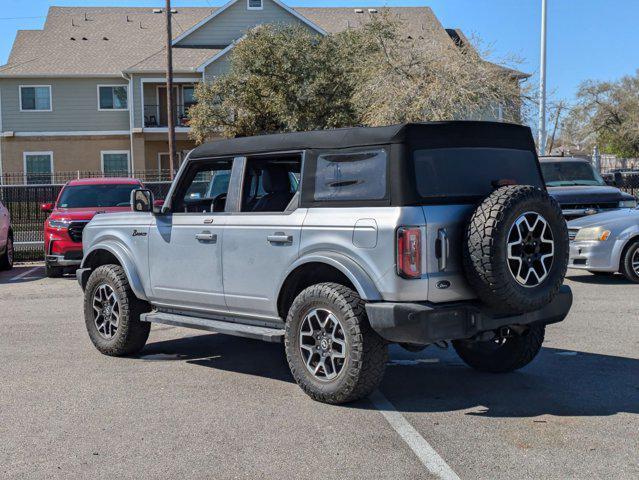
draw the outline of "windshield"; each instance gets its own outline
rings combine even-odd
[[[83,185],[69,186],[63,189],[62,193],[58,202],[58,208],[64,208],[103,207],[126,207],[130,205],[130,199],[131,191],[140,188],[140,184],[101,184],[99,185]]]
[[[418,150],[414,152],[414,165],[417,191],[422,198],[440,197],[445,198],[455,197],[472,199],[485,197],[500,185],[513,184],[543,186],[533,151],[499,148],[445,148]]]
[[[558,162],[553,161],[551,162],[541,162],[541,168],[547,186],[593,186],[606,185],[603,179],[588,162],[574,161],[570,161]]]

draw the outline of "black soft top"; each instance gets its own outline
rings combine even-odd
[[[471,121],[448,121],[442,122],[407,123],[380,127],[359,127],[263,135],[213,141],[203,144],[192,151],[190,159],[201,159],[222,156],[243,155],[276,152],[310,150],[337,149],[376,145],[407,144],[413,147],[432,148],[487,146],[508,148],[535,149],[530,129],[524,126],[506,123]]]

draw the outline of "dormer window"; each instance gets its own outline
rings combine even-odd
[[[250,10],[262,10],[263,8],[263,0],[247,0],[247,9]]]

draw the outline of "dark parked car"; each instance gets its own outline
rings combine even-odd
[[[623,192],[618,188],[608,185],[587,159],[571,157],[540,157],[540,163],[545,182],[549,192],[560,204],[564,215],[568,221],[577,218],[620,208],[634,208],[637,204],[637,199],[633,196]]]
[[[7,270],[13,268],[14,255],[13,242],[13,232],[11,227],[10,216],[7,208],[0,201],[0,270]]]

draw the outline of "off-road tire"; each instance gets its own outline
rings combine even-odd
[[[522,313],[536,310],[551,302],[562,284],[567,270],[569,251],[569,243],[567,227],[559,205],[547,192],[531,185],[516,185],[498,188],[479,205],[472,215],[465,231],[463,246],[463,267],[468,281],[480,300],[497,311],[512,313]],[[546,278],[537,286],[524,286],[519,283],[511,272],[508,263],[508,236],[511,228],[520,216],[527,212],[536,213],[544,217],[551,230],[554,243],[554,257]]]
[[[54,266],[47,264],[46,263],[45,268],[45,273],[46,277],[51,278],[59,278],[63,276],[64,272],[64,267]]]
[[[125,273],[121,266],[113,264],[99,266],[91,274],[87,282],[84,295],[84,307],[85,323],[90,339],[98,350],[105,355],[116,356],[123,356],[136,354],[143,348],[148,338],[150,329],[150,323],[140,321],[140,314],[150,311],[150,307],[148,303],[138,299],[131,289]],[[117,331],[111,339],[105,339],[99,333],[94,321],[93,301],[94,295],[98,287],[106,283],[111,287],[117,296],[120,307],[120,317]]]
[[[488,348],[492,341],[484,342],[473,342],[465,340],[457,340],[452,342],[454,348],[461,359],[469,366],[479,371],[493,373],[505,373],[515,371],[529,364],[539,352],[544,341],[545,325],[533,325],[520,335],[513,338],[508,338],[505,344],[492,351]]]
[[[639,276],[634,269],[632,264],[634,259],[635,263],[639,258],[639,240],[635,240],[625,247],[624,252],[622,256],[620,268],[621,273],[630,281],[635,283],[639,283]]]
[[[386,342],[371,328],[366,314],[365,303],[356,292],[345,286],[334,283],[320,283],[306,288],[297,296],[288,312],[285,335],[285,347],[288,364],[294,378],[300,387],[314,400],[331,404],[342,404],[367,397],[376,389],[383,377],[388,355]],[[347,343],[345,362],[339,375],[332,380],[319,381],[306,368],[299,346],[299,332],[305,316],[314,308],[327,309],[336,316],[342,325]]]
[[[15,254],[14,249],[13,238],[10,236],[8,236],[5,251],[0,257],[0,270],[12,270],[14,263],[14,256]]]

